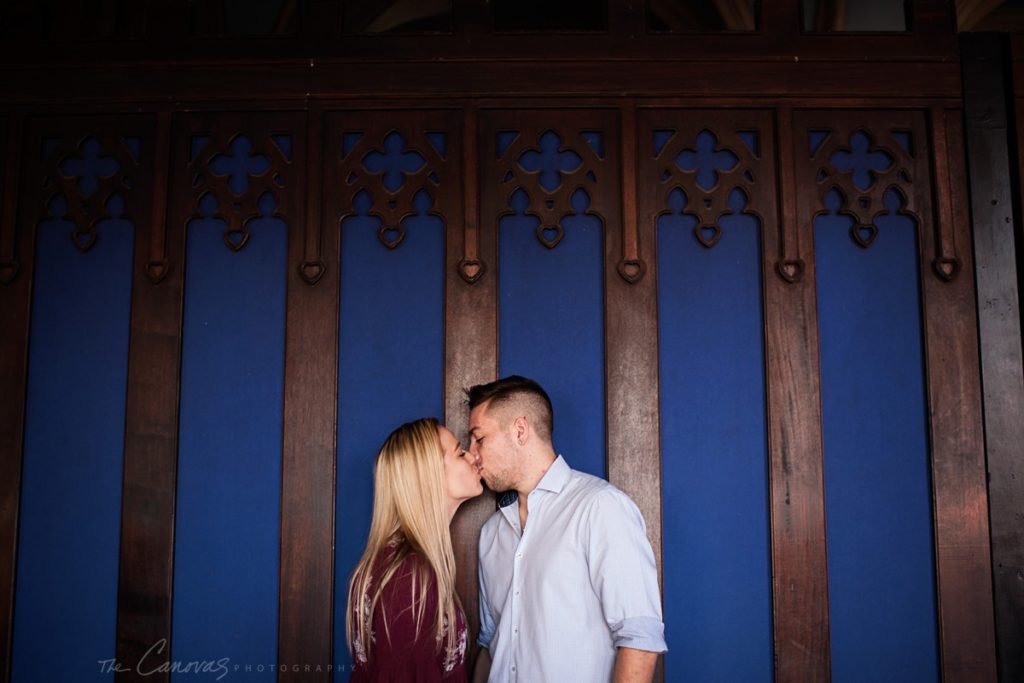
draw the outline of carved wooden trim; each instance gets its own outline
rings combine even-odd
[[[375,116],[371,111],[357,114],[328,114],[329,174],[326,178],[329,197],[324,209],[338,215],[340,221],[354,214],[353,200],[361,193],[367,193],[372,201],[367,214],[381,219],[378,236],[382,244],[390,249],[399,248],[406,232],[402,221],[417,213],[413,198],[421,191],[428,191],[433,202],[430,214],[438,215],[447,221],[453,207],[446,190],[449,185],[461,183],[454,170],[459,162],[458,151],[450,147],[453,132],[459,129],[445,117],[411,116],[407,113]],[[386,155],[397,155],[411,164],[398,175],[373,170],[374,161]],[[441,153],[430,137],[436,133],[445,136],[445,154]]]
[[[643,278],[647,268],[645,261],[640,256],[640,239],[636,209],[636,185],[629,180],[637,176],[637,150],[636,107],[632,101],[621,109],[622,165],[621,176],[624,180],[622,187],[622,195],[623,215],[621,237],[621,256],[616,265],[616,271],[623,280],[633,285]]]
[[[155,183],[153,191],[153,198],[148,237],[149,243],[149,257],[143,267],[144,273],[151,284],[156,285],[162,282],[172,266],[166,257],[165,243],[166,237],[167,183]],[[160,172],[165,172],[169,169],[172,117],[170,112],[160,112],[157,116],[157,131],[155,168]]]
[[[776,682],[828,681],[831,667],[824,501],[822,427],[820,391],[818,328],[812,217],[814,212],[806,193],[797,193],[796,171],[799,157],[795,143],[793,111],[783,106],[776,113],[780,200],[777,225],[766,223],[763,237],[766,361],[771,492],[771,512]],[[777,260],[769,247],[773,231],[782,256]]]
[[[497,191],[490,206],[496,211],[495,220],[514,213],[508,202],[517,191],[525,191],[529,202],[523,213],[538,218],[536,233],[538,241],[548,249],[556,248],[564,235],[562,219],[575,213],[570,198],[580,188],[587,193],[590,203],[587,213],[601,216],[607,230],[610,218],[601,211],[604,204],[617,211],[618,202],[608,203],[608,196],[601,188],[613,189],[611,178],[617,177],[619,169],[613,167],[608,155],[617,148],[611,146],[617,137],[617,127],[611,128],[606,118],[584,110],[573,110],[573,116],[558,118],[557,109],[546,115],[533,111],[504,112],[492,109],[487,114],[481,149],[485,162],[485,178],[496,183]],[[561,162],[571,165],[556,173],[557,179],[526,168],[543,155],[556,155]],[[585,138],[593,132],[601,137],[604,150],[600,154]],[[499,136],[503,136],[504,148],[498,158],[492,160]],[[489,217],[489,207],[484,207],[483,216]]]
[[[788,106],[778,108],[778,135],[780,192],[783,215],[794,220],[783,219],[779,224],[778,237],[778,258],[769,270],[774,272],[788,284],[796,284],[804,277],[805,264],[801,256],[801,231],[796,223],[794,209],[796,180],[793,155],[795,154],[793,134],[790,123],[792,119],[792,109]]]
[[[464,247],[461,260],[456,264],[460,277],[468,284],[472,284],[479,280],[486,270],[486,261],[480,259],[479,253],[480,247],[479,199],[478,180],[476,173],[464,172],[463,200],[464,204],[464,229],[461,235]],[[478,167],[478,143],[477,120],[480,112],[475,106],[467,106],[464,111],[462,136],[463,146],[463,169],[474,169]]]
[[[40,162],[41,188],[26,188],[40,197],[46,213],[50,213],[51,202],[60,195],[66,202],[65,218],[75,225],[69,236],[75,247],[83,253],[89,251],[98,241],[97,223],[112,216],[107,203],[114,193],[127,198],[125,216],[130,218],[134,203],[130,197],[136,193],[134,186],[140,163],[130,145],[139,145],[137,138],[130,144],[127,138],[117,134],[86,134],[82,137],[62,136],[45,140],[41,146],[43,156]],[[103,168],[94,175],[79,175],[76,168],[84,164],[86,155],[102,163]]]
[[[962,263],[957,253],[954,237],[954,209],[952,203],[953,192],[950,163],[951,148],[945,111],[941,107],[933,106],[930,110],[930,122],[932,129],[932,143],[934,154],[934,179],[936,190],[937,215],[934,226],[935,234],[935,246],[932,266],[934,274],[946,282],[951,282],[957,278],[962,268]]]
[[[762,163],[765,125],[760,115],[751,116],[750,112],[733,112],[718,110],[690,110],[687,120],[650,130],[652,141],[656,133],[668,137],[657,151],[655,180],[660,186],[657,197],[660,213],[665,213],[669,195],[677,189],[683,190],[688,200],[683,212],[695,218],[694,238],[705,248],[713,248],[721,237],[720,219],[734,212],[728,201],[736,189],[743,193],[747,203],[741,212],[756,215],[762,225],[765,215],[774,213],[774,198],[769,187],[762,183],[762,168],[772,165]],[[713,185],[707,186],[708,179],[696,166],[698,151],[703,156],[713,156]],[[684,159],[695,165],[681,168]],[[728,164],[731,155],[732,166],[717,165]]]
[[[0,171],[0,271],[0,320],[4,320],[4,330],[0,337],[0,411],[0,682],[9,683],[11,675],[18,517],[22,466],[31,286],[34,246],[33,231],[21,232],[17,219],[18,192],[20,175],[21,150],[23,145],[24,117],[0,119],[0,142],[7,153]],[[27,265],[19,277],[19,259]]]
[[[322,672],[280,668],[278,681],[331,681],[328,664],[333,661],[334,581],[335,443],[336,434],[338,317],[339,313],[338,267],[327,268],[323,265],[312,282],[303,267],[287,269],[287,295],[284,390],[278,646],[278,660],[280,664],[322,665]],[[316,107],[308,113],[304,136],[296,120],[293,150],[303,150],[304,157],[296,162],[293,190],[297,201],[289,217],[288,264],[310,263],[310,241],[315,240],[318,258],[327,253],[337,263],[339,230],[330,212],[320,212],[324,197],[322,182],[325,170],[324,111]]]
[[[875,218],[885,213],[884,196],[890,189],[896,189],[904,200],[904,213],[918,213],[912,185],[916,179],[912,174],[914,160],[911,150],[905,149],[895,136],[901,133],[909,135],[911,131],[900,131],[883,128],[868,129],[846,125],[833,125],[827,130],[816,132],[825,137],[811,153],[811,161],[816,169],[816,180],[822,205],[827,194],[836,191],[842,198],[842,204],[838,211],[852,218],[851,238],[858,246],[867,249],[874,243],[878,233]],[[863,151],[876,157],[889,157],[888,169],[865,171],[870,184],[864,188],[858,185],[855,171],[837,168],[836,158],[851,158],[854,152],[852,146],[859,143],[865,147]]]
[[[321,197],[319,191],[307,197],[307,219],[302,228],[303,238],[303,257],[298,266],[298,273],[303,282],[310,286],[316,285],[323,277],[327,268],[323,258],[323,231],[319,219],[319,204]],[[307,125],[307,136],[306,149],[308,169],[306,176],[312,193],[312,184],[316,182],[318,191],[321,176],[322,150],[317,141],[321,139],[323,124],[323,111],[314,110],[309,113]]]
[[[288,217],[295,201],[293,161],[294,151],[301,142],[294,133],[291,126],[278,116],[275,122],[249,128],[254,119],[248,115],[248,120],[221,115],[215,124],[197,119],[189,139],[188,181],[191,187],[191,210],[185,222],[205,217],[218,219],[226,223],[222,239],[228,249],[237,252],[244,248],[249,238],[248,223],[266,213],[260,203],[269,193],[276,206],[270,215],[279,218]],[[216,207],[212,211],[202,206],[208,198],[210,208],[216,199]],[[284,147],[292,147],[287,153]]]

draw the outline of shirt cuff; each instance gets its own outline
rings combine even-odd
[[[614,647],[625,647],[659,653],[667,652],[667,647],[664,635],[664,624],[659,619],[652,617],[631,617],[615,624],[611,628]]]
[[[478,636],[477,641],[477,645],[485,648],[490,649],[490,645],[494,634],[484,634],[482,631]]]

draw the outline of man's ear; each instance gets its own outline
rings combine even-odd
[[[513,431],[513,435],[518,445],[522,446],[527,442],[529,433],[529,425],[526,416],[521,416],[514,419],[512,423]]]

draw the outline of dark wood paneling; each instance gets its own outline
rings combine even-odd
[[[303,60],[266,61],[250,65],[219,62],[168,64],[122,64],[118,68],[78,66],[0,67],[7,103],[35,103],[41,100],[74,103],[122,101],[127,102],[257,100],[279,107],[284,100],[305,103],[310,93],[323,97],[420,97],[549,96],[554,82],[563,96],[683,96],[792,97],[830,98],[913,96],[919,98],[961,96],[959,67],[955,61],[937,62],[863,61],[846,60],[823,62],[788,59],[752,59],[748,61],[704,61],[697,68],[692,64],[652,58],[633,60],[547,61],[540,66],[534,60],[429,60],[398,63],[383,60],[352,62]],[[847,52],[860,51],[862,44],[854,43]]]
[[[12,624],[13,576],[16,551],[16,531],[22,455],[28,325],[36,227],[57,194],[66,198],[65,216],[76,225],[70,237],[81,251],[89,251],[96,239],[95,223],[108,216],[105,200],[116,192],[125,199],[124,217],[134,223],[137,230],[144,230],[152,209],[153,168],[160,162],[154,156],[152,116],[114,116],[37,118],[9,140],[5,182],[4,226],[0,229],[0,276],[10,284],[0,284],[3,323],[2,348],[3,411],[2,416],[4,485],[3,512],[4,574],[2,582],[6,606],[4,612],[4,678],[10,676],[10,628]],[[98,142],[104,156],[116,161],[116,172],[96,178],[97,189],[88,198],[78,190],[78,179],[61,169],[66,158],[79,154],[80,144],[88,137]],[[20,206],[15,229],[13,195],[17,192]],[[16,172],[23,141],[26,153],[20,172]],[[38,156],[29,154],[28,150],[41,150]],[[135,150],[128,140],[139,142]],[[24,180],[18,188],[19,174]]]
[[[167,220],[167,190],[170,172],[171,114],[164,111],[157,116],[152,210],[146,223],[139,222],[136,233],[133,274],[121,517],[121,534],[117,618],[116,657],[126,670],[116,676],[118,681],[169,680],[168,674],[159,672],[150,677],[141,677],[135,665],[151,647],[171,638],[171,588],[173,573],[173,533],[178,433],[178,411],[184,247],[184,226]]]
[[[19,509],[27,367],[27,354],[32,273],[34,257],[34,234],[19,233],[17,215],[23,123],[20,118],[0,120],[0,141],[6,153],[0,172],[0,323],[0,448],[0,681],[10,681],[13,628],[18,516]]]
[[[278,662],[300,664],[326,664],[332,662],[334,595],[334,571],[335,455],[337,399],[338,275],[337,259],[339,234],[336,217],[321,213],[324,111],[315,108],[309,112],[305,144],[294,148],[304,149],[305,187],[305,223],[289,220],[286,349],[284,389],[281,530],[280,600],[278,647]],[[330,681],[332,675],[281,670],[277,679]]]
[[[1008,104],[1003,85],[1009,81],[1004,65],[1007,54],[1005,42],[986,35],[965,35],[962,40],[962,61],[964,77],[966,133],[976,275],[985,434],[995,602],[997,655],[1000,681],[1024,681],[1024,583],[1020,578],[1024,573],[1024,422],[1024,364],[1022,360],[1019,291],[1015,250],[1011,249],[1016,228],[1012,206],[1013,193],[1009,141],[1013,136],[1006,125]]]
[[[648,538],[654,553],[660,587],[662,583],[662,510],[658,355],[655,244],[655,224],[639,225],[636,176],[638,145],[636,103],[627,102],[619,110],[601,110],[600,129],[605,131],[606,169],[601,179],[607,184],[595,193],[592,210],[602,217],[604,226],[604,311],[606,452],[608,480],[630,496],[644,517]],[[657,683],[664,681],[664,657],[659,657],[655,677]],[[619,192],[609,192],[609,186]]]
[[[921,207],[922,226],[935,226],[920,232],[922,286],[934,496],[941,662],[944,681],[996,681],[996,662],[988,510],[975,293],[961,111],[934,107],[928,112],[931,132],[932,169],[927,168],[927,160],[918,154],[916,177],[933,179],[933,201]]]
[[[637,124],[624,120],[624,148],[631,143],[640,157],[639,165],[623,162],[623,177],[634,178],[638,188],[636,206],[640,228],[640,250],[647,273],[634,287],[646,280],[649,290],[632,301],[629,316],[637,329],[634,333],[645,353],[626,353],[630,374],[654,373],[635,387],[633,394],[621,397],[624,404],[649,402],[654,409],[654,425],[641,424],[631,439],[640,443],[658,434],[658,377],[657,263],[656,256],[658,217],[666,211],[669,193],[679,186],[690,199],[687,210],[696,216],[700,225],[717,226],[719,217],[729,211],[728,197],[733,188],[740,187],[749,201],[745,211],[757,216],[761,226],[762,252],[774,255],[776,251],[777,201],[774,133],[771,114],[765,110],[745,110],[649,108],[640,110]],[[673,173],[671,180],[661,174],[667,169],[664,159],[672,159],[688,141],[695,140],[702,130],[713,131],[721,148],[731,150],[740,160],[735,173],[748,172],[750,177],[717,184],[713,190],[705,190],[698,185],[695,173],[679,173],[675,164],[669,163]],[[649,478],[638,487],[636,500],[653,498],[654,514],[661,515],[661,473],[660,459],[651,466],[642,467],[640,475],[647,474]],[[656,157],[649,153],[656,130],[674,131],[674,136]],[[757,152],[750,150],[738,135],[741,130],[756,133]],[[632,202],[627,191],[626,208]],[[609,379],[614,375],[609,363]],[[654,457],[659,456],[656,441]],[[778,628],[792,628],[782,623]]]
[[[479,149],[489,147],[479,142],[478,123],[479,110],[470,102],[461,113],[462,221],[446,220],[445,321],[445,423],[464,444],[467,438],[468,412],[465,390],[472,385],[492,381],[497,378],[497,253],[495,235],[492,230],[482,231],[479,207]],[[470,626],[470,662],[475,661],[476,637],[479,632],[478,570],[478,541],[480,528],[496,507],[493,493],[486,489],[484,495],[463,504],[452,523],[452,539],[457,565],[456,585]]]
[[[777,140],[779,172],[779,210],[776,217],[766,217],[764,228],[763,268],[771,496],[774,632],[777,682],[782,683],[829,680],[830,674],[830,652],[823,477],[822,424],[820,401],[819,355],[812,217],[815,211],[796,191],[798,154],[792,111],[784,107],[777,112]]]
[[[469,384],[494,378],[480,376],[487,371],[477,363],[487,350],[476,343],[486,332],[486,304],[475,310],[479,296],[487,291],[483,279],[470,286],[459,278],[463,286],[454,285],[449,278],[457,277],[459,258],[450,264],[454,253],[462,253],[463,214],[473,208],[464,206],[463,194],[468,181],[461,171],[467,153],[462,144],[464,121],[461,110],[433,111],[411,111],[407,109],[334,112],[327,113],[322,143],[327,151],[324,156],[323,232],[334,240],[329,255],[331,265],[339,263],[338,239],[342,219],[354,213],[353,198],[361,191],[368,192],[373,202],[372,213],[382,219],[381,240],[391,248],[396,248],[403,232],[401,222],[404,217],[416,213],[412,199],[421,188],[435,186],[430,176],[437,177],[437,192],[430,192],[434,201],[430,213],[441,217],[446,227],[446,274],[445,339],[446,365],[445,408],[449,425],[455,433],[465,436],[466,410],[460,402],[462,389]],[[476,624],[476,543],[483,501],[478,500],[464,506],[453,526],[453,542],[457,555],[457,586],[472,624]],[[397,131],[405,138],[405,148],[415,150],[427,161],[420,170],[405,175],[405,181],[399,191],[391,192],[384,187],[382,174],[368,173],[362,162],[366,154],[383,146],[383,140],[392,131]],[[446,141],[443,154],[428,141],[427,133],[444,132]],[[346,154],[343,141],[346,133],[360,133],[361,137]],[[337,586],[337,590],[348,591],[346,576]],[[334,320],[337,331],[338,302],[334,301]],[[452,332],[460,334],[460,339],[452,340]],[[470,226],[465,226],[466,234],[472,232]],[[344,627],[339,617],[338,628]]]
[[[734,33],[704,30],[676,33],[655,33],[647,30],[646,4],[630,0],[608,0],[607,30],[578,32],[496,32],[490,3],[454,0],[450,33],[422,35],[400,33],[349,35],[342,19],[344,3],[337,0],[314,0],[306,3],[297,17],[298,30],[293,37],[269,36],[248,39],[202,40],[202,23],[196,21],[197,4],[174,0],[152,0],[144,5],[149,42],[124,45],[95,45],[95,32],[60,16],[65,12],[51,12],[41,29],[43,33],[63,25],[74,42],[68,50],[90,45],[90,58],[123,62],[148,59],[302,57],[312,54],[325,58],[365,58],[387,56],[408,59],[494,57],[507,58],[544,56],[554,58],[579,57],[619,59],[658,56],[677,59],[704,59],[709,55],[727,54],[739,58],[770,54],[775,59],[831,59],[849,49],[845,43],[855,42],[860,56],[887,54],[906,59],[942,59],[956,54],[954,4],[945,0],[911,0],[909,31],[895,32],[803,34],[801,0],[781,0],[760,3],[760,31]],[[36,57],[38,32],[15,33],[12,53]],[[118,24],[137,22],[139,3],[119,3]],[[81,2],[63,3],[62,9],[77,9],[82,16]],[[126,31],[129,35],[138,36],[138,31]]]

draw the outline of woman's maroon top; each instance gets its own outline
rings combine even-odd
[[[468,635],[464,615],[457,605],[454,645],[454,651],[449,655],[443,646],[438,650],[433,622],[437,607],[435,584],[432,571],[428,584],[419,591],[419,598],[425,601],[423,620],[418,638],[416,634],[416,614],[419,606],[412,603],[412,583],[417,568],[423,561],[416,553],[410,553],[401,563],[385,586],[373,613],[369,652],[364,652],[359,642],[353,643],[353,669],[349,683],[377,682],[412,683],[462,682],[467,680],[465,661]],[[372,581],[376,581],[381,569],[390,558],[394,548],[389,548],[383,560],[375,563]],[[363,609],[369,609],[369,596],[364,596]]]

